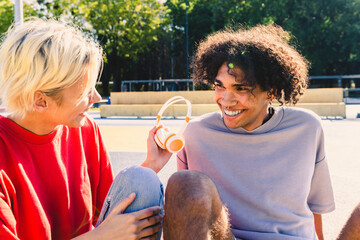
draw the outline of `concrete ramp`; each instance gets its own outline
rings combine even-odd
[[[117,116],[135,116],[137,117],[156,116],[162,105],[169,99],[174,96],[180,95],[189,100],[192,104],[192,116],[200,116],[200,115],[218,110],[218,106],[214,102],[213,98],[214,92],[212,91],[175,91],[171,92],[111,92],[111,105],[100,105],[100,113],[102,118]],[[346,117],[346,107],[343,96],[343,88],[319,88],[317,89],[308,89],[295,106],[289,105],[291,107],[299,107],[309,109],[323,117]],[[186,115],[186,103],[180,102],[170,106],[164,113],[164,116],[181,117]],[[274,101],[273,105],[277,106],[280,104]]]

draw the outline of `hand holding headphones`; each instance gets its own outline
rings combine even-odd
[[[172,153],[175,153],[181,150],[184,146],[185,142],[182,135],[187,125],[190,120],[191,114],[191,104],[188,100],[181,96],[176,96],[171,98],[162,106],[162,107],[158,113],[157,118],[157,122],[156,127],[159,127],[161,119],[161,117],[166,108],[175,103],[181,101],[185,101],[187,105],[187,114],[185,120],[185,122],[181,128],[178,133],[174,133],[167,130],[163,128],[159,128],[156,133],[154,138],[157,145],[163,149],[165,149]]]

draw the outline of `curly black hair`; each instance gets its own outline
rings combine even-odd
[[[236,71],[232,69],[240,68],[245,74],[245,79],[240,80],[247,81],[254,89],[257,83],[263,91],[267,91],[269,96],[272,96],[282,104],[287,103],[296,104],[299,98],[308,86],[308,71],[309,63],[294,47],[289,44],[290,34],[278,26],[272,25],[259,25],[249,29],[242,29],[235,31],[231,29],[222,30],[209,36],[199,44],[193,60],[193,79],[195,83],[204,83],[213,85],[219,69],[226,62],[229,68],[229,74],[234,75],[237,81]]]

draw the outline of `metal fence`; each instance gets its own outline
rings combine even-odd
[[[340,75],[320,76],[310,76],[309,79],[311,84],[310,87],[315,88],[333,87],[344,88],[356,88],[356,85],[359,89],[360,87],[360,74],[356,74],[352,75]]]
[[[342,75],[320,76],[309,76],[310,84],[310,88],[332,88],[336,87],[340,88],[344,88],[344,99],[345,103],[353,103],[360,104],[360,74],[356,74],[352,75]],[[121,81],[121,92],[142,91],[186,91],[195,90],[195,85],[191,79],[164,79],[160,80],[125,80]]]
[[[310,83],[310,88],[330,88],[334,87],[343,88],[344,90],[344,102],[347,104],[360,104],[360,74],[355,74],[353,75],[343,75],[321,76],[311,76],[309,77]]]
[[[162,80],[123,80],[121,83],[121,92],[134,91],[168,91],[195,90],[195,86],[192,80],[190,79],[164,79]]]

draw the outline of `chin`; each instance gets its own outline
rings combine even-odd
[[[229,128],[233,129],[241,127],[241,125],[240,124],[236,124],[231,122],[226,122],[225,120],[225,125]]]
[[[84,126],[84,125],[86,121],[86,119],[84,118],[80,119],[75,120],[69,124],[67,124],[67,126],[77,128]]]

